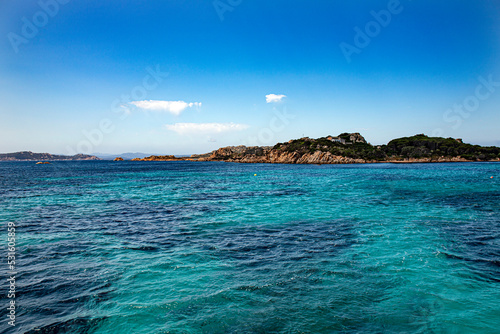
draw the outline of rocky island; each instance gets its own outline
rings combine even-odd
[[[423,134],[391,140],[387,145],[374,146],[370,144],[358,133],[344,133],[337,136],[329,136],[316,139],[312,139],[307,137],[277,144],[273,146],[255,147],[237,146],[221,148],[210,153],[202,155],[194,155],[185,160],[206,161],[221,161],[247,163],[275,163],[298,164],[341,164],[364,163],[377,163],[388,162],[392,163],[437,162],[500,161],[500,147],[484,147],[463,143],[461,139],[434,137],[429,137]]]
[[[187,160],[184,158],[180,158],[173,156],[175,155],[171,155],[161,156],[153,155],[148,157],[142,158],[135,158],[130,160],[133,161],[178,161]]]

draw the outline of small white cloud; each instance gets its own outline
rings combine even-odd
[[[285,99],[286,95],[269,94],[267,95],[266,96],[266,103],[274,103],[281,102],[284,97]]]
[[[169,101],[147,100],[142,101],[134,101],[129,103],[141,109],[146,110],[164,112],[168,112],[174,115],[178,115],[188,108],[195,107],[201,107],[201,102],[190,102],[190,103],[182,101]]]
[[[246,129],[250,126],[244,124],[226,123],[177,123],[173,124],[168,124],[164,126],[168,130],[176,132],[181,135],[192,134],[216,134],[226,132],[241,131]]]

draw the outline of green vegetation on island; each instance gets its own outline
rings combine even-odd
[[[459,157],[473,161],[483,161],[494,160],[500,158],[500,147],[485,147],[463,143],[461,139],[434,137],[429,137],[423,134],[414,136],[395,139],[382,147],[387,156],[397,156],[405,158],[426,158],[449,157]]]
[[[354,159],[362,159],[368,161],[383,161],[419,159],[426,159],[433,161],[456,158],[471,161],[490,161],[500,159],[500,148],[496,147],[485,147],[463,143],[461,139],[434,137],[429,137],[423,134],[391,140],[387,145],[374,146],[370,144],[358,133],[350,134],[346,132],[336,137],[329,136],[316,139],[304,138],[290,141],[286,143],[279,143],[274,146],[273,150],[285,152],[296,152],[302,155],[309,153],[312,154],[318,151],[331,153],[333,155],[346,157]]]

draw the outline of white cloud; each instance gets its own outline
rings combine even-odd
[[[177,123],[173,124],[168,124],[164,126],[168,130],[176,132],[181,135],[190,134],[215,134],[219,133],[237,131],[241,131],[246,129],[250,126],[244,124],[226,123]]]
[[[286,95],[279,95],[273,94],[269,94],[267,95],[266,96],[266,102],[269,103],[274,103],[281,102],[284,97],[285,99]]]
[[[137,101],[129,102],[133,105],[141,109],[146,110],[164,112],[168,112],[174,115],[178,115],[188,108],[195,107],[201,107],[201,102],[193,102],[189,103],[182,101],[169,101],[147,100],[142,101]]]

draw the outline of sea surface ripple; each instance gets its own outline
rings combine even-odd
[[[0,287],[4,309],[0,329],[2,333],[355,333],[497,333],[500,325],[500,164],[493,163],[338,165],[286,165],[178,162],[54,162],[49,165],[36,165],[32,162],[0,162],[0,218],[3,234],[1,273],[6,272],[7,222],[14,222],[17,227],[16,327],[9,326],[6,319],[8,285],[4,279]]]

